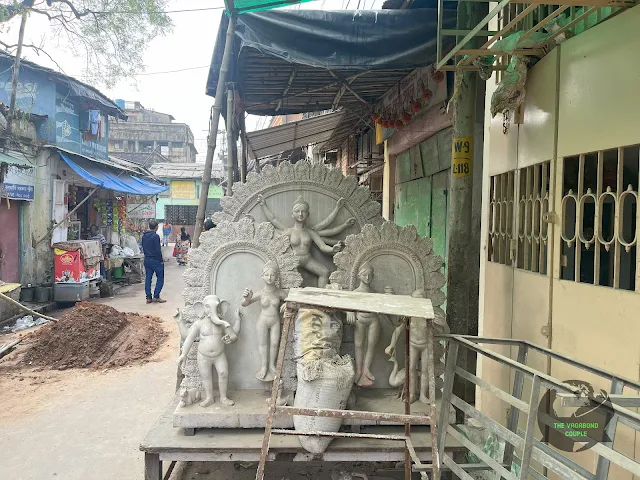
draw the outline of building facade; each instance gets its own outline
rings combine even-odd
[[[162,113],[147,109],[138,102],[133,102],[117,100],[117,104],[124,110],[128,118],[126,122],[112,123],[109,139],[109,153],[123,159],[147,166],[157,163],[191,163],[195,162],[197,151],[194,144],[194,137],[189,125],[182,123],[175,123],[172,115]]]
[[[201,182],[204,170],[204,164],[197,163],[193,164],[157,163],[149,168],[153,175],[168,185],[169,189],[159,195],[156,205],[156,218],[161,222],[173,224],[173,232],[170,241],[174,241],[176,235],[183,225],[189,233],[193,234],[201,190]],[[207,217],[220,210],[220,200],[224,195],[223,188],[219,185],[223,171],[214,171],[212,173],[212,182],[209,189],[206,213]]]
[[[120,201],[112,188],[115,184],[108,180],[117,178],[121,190],[133,194],[164,190],[156,184],[149,191],[137,189],[131,185],[150,185],[143,177],[149,174],[137,165],[110,158],[107,152],[110,120],[116,118],[124,121],[127,117],[117,105],[91,86],[67,76],[25,60],[21,61],[17,87],[16,116],[11,137],[6,130],[14,56],[0,53],[0,137],[8,149],[0,157],[0,162],[6,173],[3,179],[0,215],[4,227],[0,236],[0,280],[13,283],[33,283],[52,282],[53,253],[51,245],[55,242],[86,238],[91,224],[101,227],[106,237],[117,243],[118,234],[124,230],[124,222],[117,222],[119,203],[127,202],[120,192]],[[110,205],[109,220],[99,212],[99,205]]]
[[[640,47],[637,27],[640,23],[640,7],[634,7],[563,42],[528,71],[525,100],[520,107],[521,115],[491,117],[488,107],[497,85],[495,76],[487,81],[485,137],[485,171],[483,177],[482,237],[480,291],[480,336],[529,340],[553,351],[632,379],[637,379],[640,356],[637,339],[640,333],[635,314],[640,307],[640,258],[637,253],[639,223],[637,206],[640,151],[640,133],[637,122],[640,100],[637,93],[640,64],[624,60],[633,57]],[[539,355],[530,356],[528,364],[561,380],[578,379],[588,381],[597,389],[611,390],[611,380],[592,375],[556,360]],[[509,388],[510,371],[487,359],[479,362],[479,376],[503,389]],[[618,428],[614,450],[638,461],[637,432]],[[507,407],[482,389],[477,402],[483,412],[504,424]],[[585,468],[595,472],[598,456],[591,450],[571,457]],[[619,480],[637,478],[613,464],[608,478]],[[506,347],[494,347],[497,352],[514,358],[516,352]]]

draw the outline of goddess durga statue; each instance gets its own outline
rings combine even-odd
[[[299,267],[310,272],[318,277],[318,288],[324,288],[328,283],[330,271],[326,266],[311,256],[311,247],[313,243],[320,251],[327,254],[333,254],[342,250],[344,242],[330,238],[339,234],[349,227],[355,224],[355,218],[350,218],[343,223],[334,227],[330,227],[335,220],[345,201],[344,197],[339,199],[333,211],[323,220],[312,227],[308,227],[306,223],[309,216],[309,205],[301,196],[293,203],[292,214],[294,221],[293,227],[288,227],[278,220],[266,204],[263,195],[258,195],[258,203],[261,207],[266,218],[281,234],[289,237],[291,247],[299,262]]]

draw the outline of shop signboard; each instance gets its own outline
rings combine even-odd
[[[127,198],[127,216],[131,219],[152,219],[156,217],[156,203],[153,197],[133,195],[129,195]]]
[[[195,181],[171,181],[171,198],[176,199],[193,199],[196,197],[195,192]]]
[[[26,168],[13,165],[8,165],[7,171],[0,194],[2,198],[7,198],[15,200],[19,200],[34,201],[34,189],[35,181],[33,168]]]

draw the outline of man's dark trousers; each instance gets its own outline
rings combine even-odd
[[[144,264],[146,272],[145,291],[147,300],[152,298],[151,289],[153,275],[156,274],[156,283],[153,298],[160,298],[160,293],[164,284],[164,263],[158,260],[145,257]]]

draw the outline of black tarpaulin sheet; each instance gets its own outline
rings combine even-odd
[[[309,66],[334,71],[383,70],[410,70],[432,64],[436,56],[437,10],[432,8],[406,10],[344,11],[303,10],[250,13],[238,16],[230,78],[239,81],[234,74],[238,62],[242,62],[243,52],[251,47],[265,55],[281,59],[289,63]],[[214,97],[220,69],[229,19],[223,14],[209,72],[206,92]],[[455,28],[455,10],[445,10],[442,28]]]

